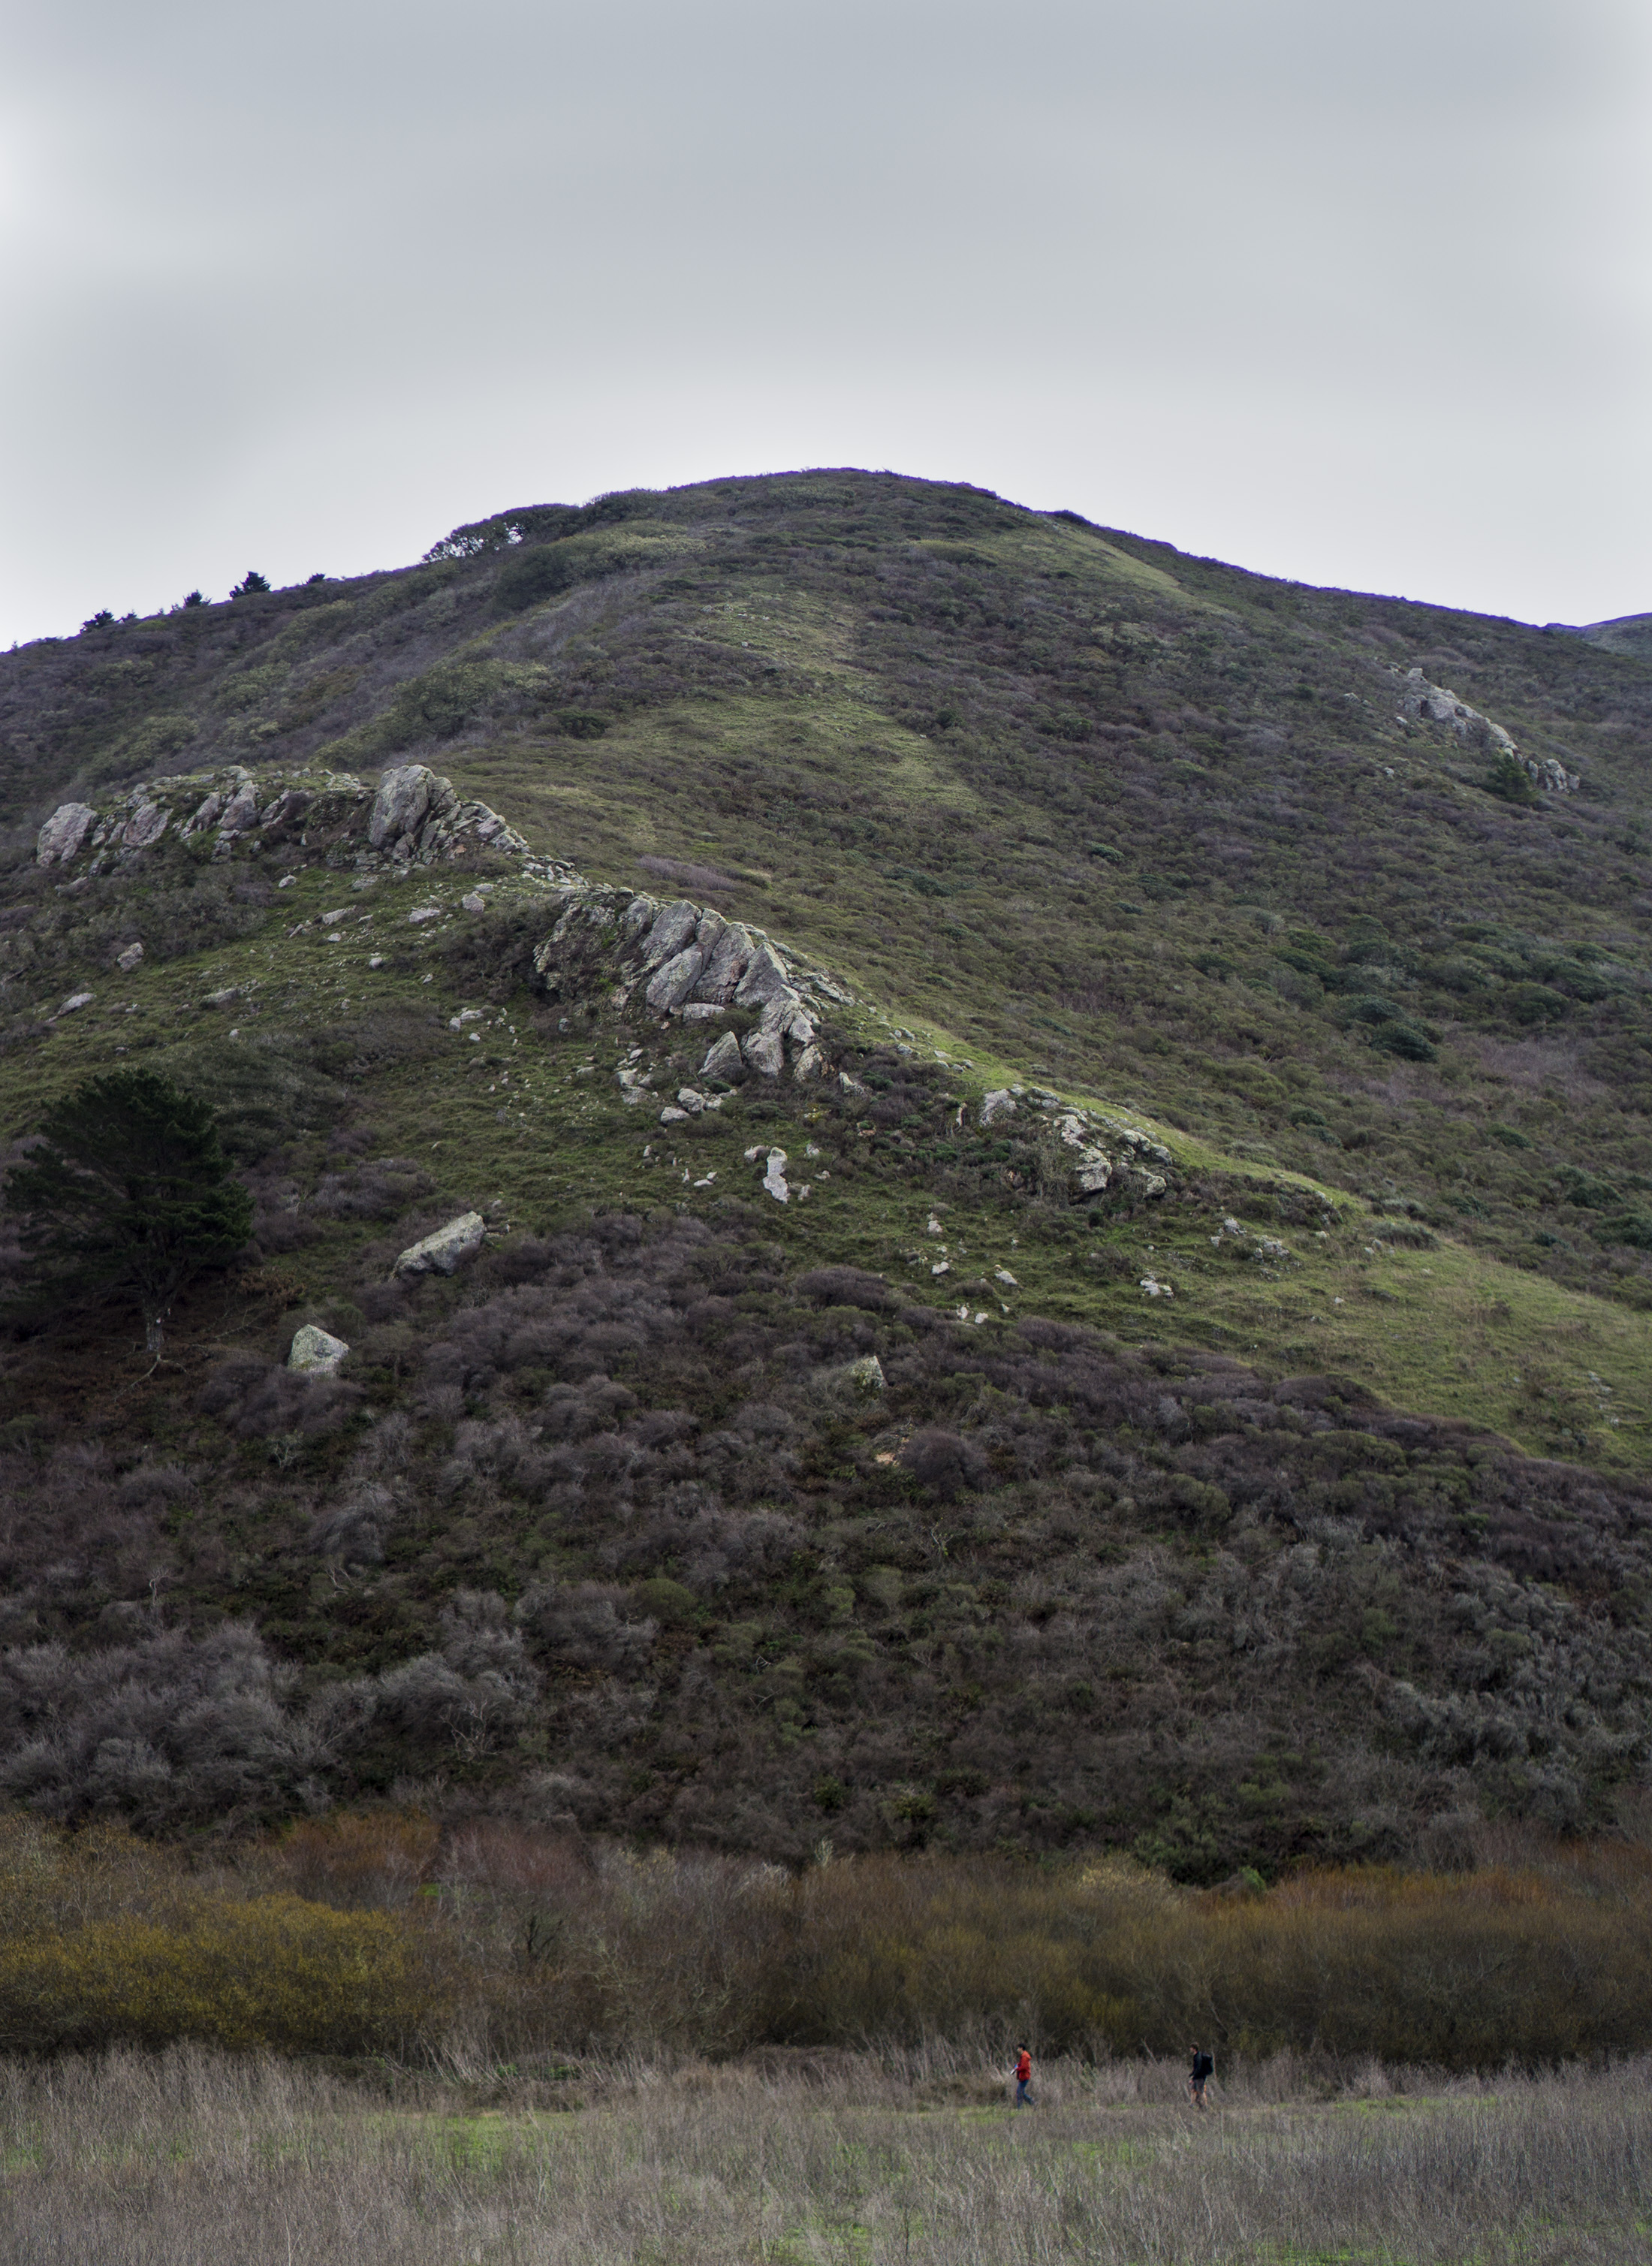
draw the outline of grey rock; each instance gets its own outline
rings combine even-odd
[[[708,1050],[702,1066],[701,1076],[724,1085],[734,1085],[742,1082],[746,1074],[746,1067],[738,1037],[733,1031],[725,1031]]]
[[[735,1004],[742,1007],[761,1007],[776,996],[790,990],[784,965],[766,939],[757,941],[735,994]]]
[[[713,1005],[726,1005],[732,1001],[751,958],[755,945],[749,932],[737,924],[725,924],[713,947],[696,990],[697,999]]]
[[[454,800],[450,783],[420,764],[389,768],[382,775],[369,818],[369,838],[370,847],[379,849],[398,844],[403,837],[415,836],[432,811]]]
[[[887,1381],[879,1359],[875,1355],[866,1355],[849,1363],[838,1373],[844,1384],[859,1397],[870,1398],[882,1394],[887,1389]]]
[[[805,1046],[793,1064],[793,1075],[795,1081],[803,1082],[826,1074],[829,1066],[818,1046],[811,1042]]]
[[[790,1191],[786,1177],[787,1153],[777,1147],[767,1151],[763,1185],[765,1192],[780,1203],[789,1202]]]
[[[695,941],[708,959],[728,926],[723,917],[713,910],[707,909],[702,915],[695,932]]]
[[[486,1231],[482,1215],[471,1210],[455,1218],[399,1254],[391,1271],[393,1276],[418,1276],[432,1272],[450,1275],[481,1246]]]
[[[143,848],[150,845],[164,833],[170,822],[170,814],[163,806],[147,801],[140,804],[122,830],[121,838],[123,845],[129,848]]]
[[[80,803],[67,803],[57,808],[39,831],[35,861],[41,866],[69,862],[77,855],[89,829],[95,822],[96,812],[89,806]]]
[[[89,990],[70,995],[64,999],[57,1012],[59,1016],[78,1011],[94,1002],[96,995]]]
[[[742,1045],[742,1053],[747,1064],[765,1078],[778,1078],[784,1065],[784,1042],[778,1031],[759,1029],[748,1034]]]
[[[217,821],[223,808],[223,796],[216,791],[209,793],[192,815],[179,826],[179,834],[185,838],[210,827]]]
[[[258,822],[258,806],[255,783],[249,778],[241,784],[223,810],[218,828],[220,838],[228,839],[253,830]]]
[[[727,1011],[721,1006],[691,999],[679,1010],[683,1022],[696,1022],[721,1020]]]
[[[114,965],[122,972],[130,972],[142,963],[144,956],[144,948],[141,941],[135,941],[116,954]]]
[[[1015,1115],[1017,1104],[1008,1089],[998,1089],[987,1093],[981,1105],[978,1120],[983,1127]]]
[[[486,898],[479,891],[473,890],[463,895],[460,902],[463,908],[474,914],[486,910]]]
[[[685,901],[676,901],[660,910],[648,932],[644,947],[643,963],[645,969],[656,968],[682,952],[692,939],[699,920],[699,908]]]
[[[633,941],[647,932],[657,917],[659,910],[657,900],[642,894],[632,899],[625,909],[621,924],[623,932],[628,940]]]
[[[669,1105],[661,1110],[659,1122],[663,1124],[669,1124],[689,1122],[691,1113],[678,1107]]]
[[[691,1087],[684,1086],[677,1090],[676,1096],[676,1104],[691,1115],[698,1115],[712,1105],[708,1096]]]
[[[286,1364],[289,1369],[306,1374],[329,1376],[336,1374],[342,1361],[351,1349],[347,1342],[312,1325],[304,1325],[296,1333]]]
[[[703,955],[698,947],[692,945],[673,955],[659,967],[647,985],[645,996],[648,1006],[656,1013],[668,1013],[687,998],[699,976],[703,964]]]

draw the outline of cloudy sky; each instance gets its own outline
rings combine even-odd
[[[1636,0],[8,0],[0,93],[0,642],[73,630],[96,607],[154,611],[197,585],[216,598],[250,565],[282,581],[407,561],[452,525],[508,505],[810,464],[860,464],[969,481],[1272,572],[1552,620],[1652,610],[1648,130],[1652,103],[1652,15]]]

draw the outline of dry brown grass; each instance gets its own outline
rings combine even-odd
[[[593,2102],[580,2114],[466,2113],[458,2092],[396,2102],[300,2066],[181,2050],[0,2068],[0,2254],[17,2266],[976,2266],[1236,2261],[1514,2262],[1524,2266],[1647,2259],[1642,2216],[1652,2155],[1646,2064],[1599,2073],[1403,2091],[1374,2065],[1333,2082],[1287,2060],[1244,2071],[1201,2117],[1181,2097],[1178,2065],[1049,2065],[1036,2110],[1013,2113],[996,2073],[943,2054],[872,2064],[844,2056],[803,2066],[637,2064],[585,2072]]]

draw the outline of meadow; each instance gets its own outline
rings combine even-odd
[[[358,2266],[1179,2266],[1191,2259],[1285,2266],[1570,2266],[1644,2260],[1652,2123],[1644,2061],[1593,2072],[1444,2082],[1425,2072],[1271,2060],[1224,2075],[1202,2116],[1183,2098],[1178,2062],[1045,2065],[1035,2109],[1015,2112],[988,2057],[943,2051],[734,2065],[646,2058],[590,2066],[582,2109],[477,2111],[456,2075],[399,2098],[290,2065],[182,2050],[0,2067],[0,2248],[15,2266],[272,2266],[347,2259]]]

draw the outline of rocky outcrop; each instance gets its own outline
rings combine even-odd
[[[392,1277],[415,1277],[434,1272],[450,1276],[480,1246],[485,1236],[485,1223],[480,1214],[471,1210],[450,1221],[400,1254],[391,1270]]]
[[[42,866],[69,863],[77,856],[86,836],[97,820],[97,812],[89,805],[73,802],[59,806],[40,829],[37,838],[36,862]]]
[[[568,865],[535,857],[523,837],[486,803],[459,797],[450,780],[420,764],[389,769],[373,791],[352,774],[316,770],[283,777],[257,776],[242,765],[148,782],[99,806],[62,804],[46,822],[37,838],[36,859],[42,865],[68,865],[91,852],[90,873],[107,872],[159,843],[170,831],[184,841],[211,834],[214,858],[240,857],[294,842],[328,865],[375,872],[454,863],[491,853],[511,859],[530,878],[566,886],[579,883],[581,876]]]
[[[562,890],[552,930],[535,954],[535,968],[548,997],[571,1002],[602,991],[616,1009],[637,1003],[654,1016],[691,1022],[713,1020],[731,1011],[757,1021],[742,1034],[723,1031],[709,1048],[702,1074],[724,1085],[737,1085],[749,1072],[774,1079],[786,1071],[805,1080],[828,1067],[816,1041],[816,1010],[820,1001],[849,1002],[852,995],[823,972],[796,969],[768,935],[683,899],[663,903],[649,896],[580,882]]]
[[[312,1325],[302,1326],[294,1336],[286,1365],[289,1370],[313,1376],[333,1376],[351,1349],[347,1342]]]
[[[1507,730],[1469,705],[1453,691],[1429,682],[1421,667],[1413,667],[1401,677],[1396,666],[1392,673],[1398,681],[1395,720],[1407,722],[1432,722],[1444,725],[1461,742],[1491,755],[1512,757],[1538,786],[1559,793],[1575,792],[1580,785],[1580,774],[1569,771],[1555,758],[1540,758],[1523,753]]]

